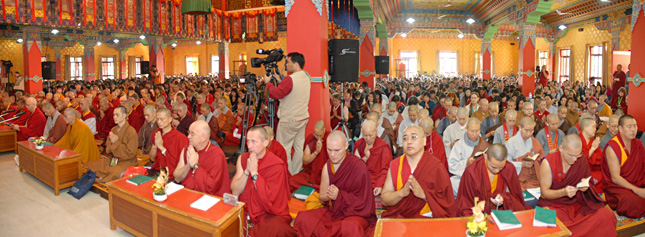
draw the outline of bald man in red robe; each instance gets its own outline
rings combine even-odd
[[[189,127],[189,145],[182,150],[177,167],[174,172],[175,181],[180,183],[189,189],[215,195],[221,197],[225,193],[230,193],[230,181],[225,153],[217,146],[210,143],[210,129],[209,124],[204,121],[196,121]]]
[[[326,138],[329,132],[325,132],[325,128],[322,121],[318,121],[315,125],[313,134],[309,135],[306,139],[304,145],[303,161],[304,169],[303,171],[291,177],[290,181],[290,188],[291,192],[295,191],[301,186],[311,186],[318,190],[321,179],[321,174],[324,165],[328,159],[326,145]]]
[[[105,140],[112,128],[116,125],[113,116],[114,108],[109,106],[109,103],[107,99],[101,99],[99,103],[100,112],[100,118],[97,124],[97,134],[94,135],[95,139]]]
[[[11,121],[9,121],[13,124],[20,125],[25,125],[25,124],[31,113],[28,109],[27,109],[25,100],[21,98],[20,98],[16,100],[16,115],[17,115],[21,113],[23,114]]]
[[[603,155],[602,150],[599,146],[601,138],[595,137],[596,127],[596,122],[591,118],[584,118],[579,121],[579,126],[581,129],[581,133],[578,133],[582,143],[582,154],[589,162],[592,174],[592,181],[596,188],[599,193],[603,192],[601,164],[603,159]]]
[[[187,146],[189,142],[185,135],[173,128],[171,124],[172,120],[172,116],[170,110],[164,108],[157,111],[156,117],[159,130],[153,133],[151,137],[153,145],[150,154],[151,161],[155,161],[151,169],[156,170],[164,169],[168,166],[169,174],[169,180],[174,180],[174,171],[178,164],[182,149]]]
[[[278,141],[274,139],[274,135],[272,127],[266,126],[262,127],[264,128],[267,133],[268,138],[270,141],[269,145],[267,148],[268,150],[279,158],[286,164],[288,164],[287,160],[287,156],[286,152],[284,148]],[[291,173],[288,173],[288,176],[291,177]]]
[[[138,132],[145,122],[145,120],[143,112],[143,106],[137,101],[133,101],[135,102],[127,101],[129,102],[122,101],[122,103],[128,110],[129,115],[128,116],[128,121],[131,126]]]
[[[23,141],[28,139],[31,137],[42,137],[46,123],[47,122],[45,116],[41,110],[37,106],[36,99],[31,97],[26,100],[25,104],[26,104],[25,108],[30,112],[29,115],[25,114],[26,121],[24,125],[13,124],[11,125],[12,129],[17,131],[17,141]]]
[[[447,158],[443,141],[442,137],[434,130],[434,122],[429,118],[424,118],[419,122],[419,126],[421,126],[424,131],[424,135],[426,138],[426,142],[424,147],[424,151],[431,154],[438,159],[445,167],[447,172],[449,170]]]
[[[432,155],[424,151],[425,142],[423,129],[419,126],[413,125],[406,129],[403,136],[404,155],[392,161],[386,178],[382,195],[382,202],[386,210],[381,216],[383,218],[418,218],[427,217],[440,218],[453,217],[455,214],[454,208],[455,201],[451,184],[448,173],[438,159]]]
[[[539,179],[541,192],[541,196],[538,202],[538,206],[547,208],[556,211],[557,218],[571,231],[574,236],[616,236],[616,226],[617,220],[615,214],[609,209],[605,207],[606,203],[597,193],[593,184],[586,187],[576,188],[577,185],[582,179],[591,177],[591,172],[588,161],[582,157],[582,144],[579,136],[573,134],[566,136],[558,151],[550,154],[541,162]]]
[[[371,186],[375,197],[376,196],[380,196],[384,182],[386,177],[389,164],[392,160],[392,153],[388,144],[377,136],[376,122],[367,119],[362,125],[362,131],[363,137],[356,142],[355,146],[354,153],[366,163],[371,177]]]
[[[608,142],[605,153],[606,157],[603,161],[602,169],[603,173],[604,190],[608,205],[620,215],[632,218],[640,218],[645,216],[645,149],[639,139],[635,139],[637,131],[636,120],[631,116],[627,115],[621,117],[619,121],[619,134]]]
[[[294,223],[294,227],[300,236],[364,236],[366,230],[376,222],[374,197],[372,193],[370,174],[367,165],[358,157],[346,151],[349,145],[343,132],[334,130],[327,138],[327,147],[329,159],[323,168],[322,179],[320,186],[320,201],[326,205],[325,207],[306,211],[299,213]]]
[[[512,163],[506,162],[507,154],[506,147],[500,144],[495,144],[490,146],[483,158],[479,158],[473,163],[467,167],[461,179],[457,199],[457,210],[459,216],[472,216],[472,208],[475,198],[486,201],[485,210],[484,212],[489,213],[494,209],[517,211],[528,209],[524,201],[521,187],[515,167]]]
[[[249,151],[239,156],[236,168],[236,173],[231,183],[232,195],[239,195],[239,200],[246,203],[245,208],[254,226],[250,231],[250,236],[296,236],[296,233],[290,224],[292,220],[289,213],[288,202],[291,197],[289,190],[287,164],[270,152],[267,152],[266,148],[269,144],[266,132],[263,128],[257,127],[252,127],[248,132],[246,137]]]

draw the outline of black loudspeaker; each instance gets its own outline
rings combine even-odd
[[[328,42],[329,50],[329,73],[331,76],[331,81],[336,82],[358,82],[359,76],[359,40],[343,39],[333,39]]]
[[[56,63],[52,61],[47,61],[45,62],[41,62],[42,74],[43,79],[56,79]]]
[[[376,56],[375,59],[375,68],[376,74],[389,74],[389,56]]]
[[[140,64],[140,70],[141,74],[149,74],[149,61],[141,61]]]

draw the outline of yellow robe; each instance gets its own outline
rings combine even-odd
[[[87,162],[97,160],[100,158],[100,153],[95,141],[93,134],[89,127],[82,121],[76,118],[73,125],[69,125],[64,135],[55,145],[75,152],[81,154],[81,158],[83,162]]]

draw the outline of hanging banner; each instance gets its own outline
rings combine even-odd
[[[238,12],[236,12],[231,14],[231,42],[242,42],[242,33],[241,20],[242,13]]]
[[[159,19],[160,33],[164,34],[168,34],[168,10],[167,1],[163,0],[160,0],[159,5]]]
[[[83,2],[84,6],[85,6],[83,10],[84,12],[84,16],[83,25],[86,26],[96,26],[96,0],[84,0]]]
[[[111,29],[116,29],[116,22],[117,4],[116,0],[104,0],[105,12],[106,28]]]
[[[224,41],[230,41],[231,39],[231,28],[229,24],[230,24],[230,14],[225,12],[224,12],[223,16],[223,20],[222,24],[223,28],[223,36]]]
[[[189,36],[194,36],[195,32],[194,33],[195,26],[194,22],[195,15],[185,14],[186,30],[186,35]]]
[[[259,20],[260,16],[259,15],[260,11],[248,11],[250,12],[246,12],[246,36],[245,41],[249,42],[252,41],[258,41],[259,29]]]
[[[272,9],[267,9],[263,10],[263,30],[262,28],[263,34],[263,40],[266,41],[273,41],[278,40],[277,30],[277,9],[275,8],[270,8]]]
[[[215,25],[216,27],[215,20],[217,15],[216,14],[214,9],[211,9],[211,13],[207,15],[208,33],[208,38],[216,40],[216,32]]]
[[[126,29],[129,29],[134,30],[136,22],[136,11],[135,0],[125,0],[126,5]]]
[[[180,6],[175,4],[173,7],[172,15],[173,13],[173,20],[174,34],[179,35],[181,32],[182,22],[181,17]]]
[[[30,6],[31,15],[31,19],[30,19],[32,23],[41,24],[45,23],[47,20],[46,10],[47,8],[46,4],[47,2],[43,0],[30,0],[31,8]]]
[[[142,7],[143,31],[146,32],[150,32],[152,27],[152,4],[152,0],[142,0]]]
[[[16,23],[20,21],[20,9],[20,1],[18,0],[2,0],[3,6],[3,19],[8,23]]]
[[[224,38],[224,33],[223,35],[224,30],[223,28],[224,16],[224,12],[217,10],[216,13],[216,23],[215,21],[216,29],[216,40],[223,40]]]
[[[205,25],[206,27],[206,17],[209,15],[198,15],[197,18],[197,20],[198,34],[200,38],[205,38],[206,36]]]

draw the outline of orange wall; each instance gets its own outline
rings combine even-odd
[[[21,75],[25,75],[24,71],[23,50],[22,44],[17,44],[15,40],[0,40],[0,60],[11,60],[14,66],[11,69],[12,72],[16,72],[16,71],[21,73]],[[14,76],[11,76],[11,81],[15,80]]]

